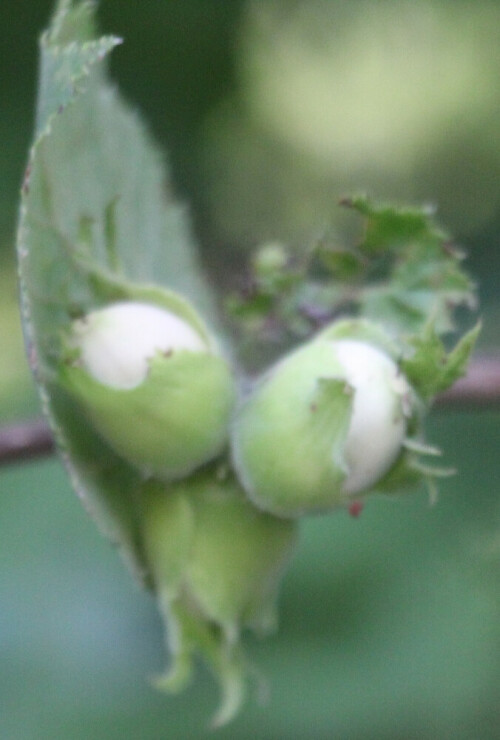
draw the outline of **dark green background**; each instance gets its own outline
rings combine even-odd
[[[253,695],[239,720],[214,737],[241,738],[340,738],[349,740],[463,738],[469,740],[500,738],[500,646],[499,463],[500,417],[494,409],[480,413],[436,412],[429,421],[428,437],[446,450],[446,463],[459,467],[460,474],[444,483],[437,507],[430,508],[424,491],[404,500],[372,500],[358,521],[342,513],[305,522],[301,544],[282,589],[280,634],[265,642],[248,641],[250,652],[270,683],[270,700],[261,708]],[[84,514],[57,460],[1,468],[0,482],[0,737],[4,740],[202,738],[217,696],[210,676],[201,671],[198,681],[182,697],[170,698],[153,692],[146,680],[164,665],[161,626],[151,599],[135,587],[113,551]],[[241,263],[241,250],[261,238],[287,238],[296,246],[304,234],[311,233],[310,214],[324,215],[325,186],[332,205],[350,181],[344,175],[318,176],[313,162],[254,120],[241,69],[252,17],[248,2],[153,0],[143,3],[103,0],[100,14],[103,29],[125,36],[126,44],[114,53],[112,71],[128,98],[143,110],[157,138],[168,149],[177,191],[190,202],[205,261],[219,284],[230,282]],[[391,176],[391,163],[356,172],[356,190],[369,186],[376,195],[436,201],[446,225],[468,246],[470,268],[480,281],[484,307],[483,350],[498,347],[498,271],[500,211],[500,171],[498,143],[491,133],[500,104],[500,89],[486,112],[460,128],[449,122],[450,136],[424,141],[421,156],[403,180]],[[2,73],[0,87],[0,413],[3,422],[38,414],[38,406],[22,352],[13,266],[13,242],[18,188],[30,138],[36,81],[36,38],[49,17],[51,3],[40,0],[3,0],[0,11]],[[500,20],[497,3],[413,3],[413,7],[471,14],[463,27],[493,66],[499,61],[496,45],[481,36],[484,13]],[[370,24],[369,7],[401,8],[405,3],[357,3],[347,12],[343,3],[331,2],[329,8],[332,34],[352,23]],[[301,3],[280,2],[283,27]],[[300,221],[304,191],[317,205]],[[239,175],[219,190],[227,174],[224,162]],[[309,3],[312,15],[325,12],[325,3]],[[264,211],[258,197],[265,181],[268,206]],[[244,185],[231,191],[231,202],[221,201],[234,181]]]

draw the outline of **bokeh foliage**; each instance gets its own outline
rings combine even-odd
[[[375,197],[437,202],[441,221],[470,251],[469,269],[479,278],[485,306],[482,348],[498,345],[497,283],[500,218],[500,168],[497,117],[500,100],[498,77],[500,3],[435,1],[418,3],[260,2],[189,0],[142,4],[102,0],[100,13],[103,29],[125,37],[126,44],[116,52],[111,69],[130,99],[144,111],[156,136],[168,149],[178,191],[192,203],[195,224],[212,277],[221,285],[237,282],[245,250],[261,239],[285,239],[297,250],[331,222],[335,201],[348,190],[368,188]],[[346,737],[355,739],[499,737],[500,565],[482,557],[499,526],[498,500],[500,417],[494,413],[433,415],[427,436],[447,451],[446,462],[459,468],[459,476],[443,483],[440,503],[430,510],[424,493],[403,501],[376,501],[355,521],[342,514],[310,521],[282,595],[282,630],[276,640],[251,645],[272,686],[271,702],[262,709],[250,703],[240,720],[219,735],[234,738]],[[0,735],[11,740],[55,738],[186,738],[200,735],[215,698],[208,676],[182,698],[168,699],[151,691],[144,679],[162,665],[160,625],[152,604],[132,586],[117,557],[84,516],[57,461],[46,461],[0,471],[0,537],[2,556],[0,587]],[[37,36],[52,11],[49,0],[2,0],[0,14],[6,32],[0,43],[5,62],[0,89],[2,151],[0,215],[0,411],[3,421],[37,413],[37,404],[23,355],[18,318],[12,254],[18,190],[32,128]],[[310,103],[298,99],[291,71],[309,75]],[[333,223],[340,236],[353,230],[351,221]],[[328,121],[338,124],[334,143],[329,142]],[[286,76],[287,54],[295,64]]]

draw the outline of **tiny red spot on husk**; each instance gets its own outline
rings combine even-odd
[[[364,506],[363,502],[359,501],[354,501],[349,505],[348,510],[350,515],[355,518],[359,517],[363,510]]]

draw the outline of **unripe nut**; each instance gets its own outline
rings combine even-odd
[[[120,389],[132,389],[144,381],[148,372],[150,360],[158,353],[166,354],[178,350],[184,350],[198,352],[206,349],[206,344],[198,333],[184,320],[160,307],[138,302],[122,302],[111,305],[105,309],[92,312],[83,319],[75,321],[73,325],[74,340],[81,352],[80,358],[82,366],[99,382],[110,387]]]
[[[145,549],[157,589],[166,589],[171,599],[182,593],[196,613],[225,629],[228,635],[237,633],[245,625],[263,633],[275,627],[275,604],[281,576],[294,550],[297,538],[296,523],[261,512],[249,502],[237,481],[230,479],[218,481],[210,474],[203,472],[165,488],[153,480],[148,483],[141,498],[143,505],[143,524]]]
[[[227,431],[234,400],[234,382],[228,364],[211,346],[199,328],[165,307],[136,301],[123,301],[92,312],[84,318],[74,322],[69,342],[76,359],[66,363],[61,372],[61,383],[82,405],[95,428],[118,454],[145,473],[169,479],[182,477],[219,454],[227,441]]]
[[[285,517],[325,511],[350,502],[353,495],[365,494],[383,478],[400,455],[407,430],[408,399],[411,389],[392,358],[376,344],[355,338],[330,338],[324,336],[305,345],[285,358],[264,376],[253,392],[241,405],[232,428],[231,440],[234,465],[249,496],[262,509]]]

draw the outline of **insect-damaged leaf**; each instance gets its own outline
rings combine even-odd
[[[107,80],[105,58],[121,40],[112,36],[96,38],[94,20],[95,3],[62,0],[40,42],[40,77],[35,136],[22,188],[18,248],[23,320],[30,361],[39,386],[44,407],[78,493],[106,535],[118,544],[137,571],[141,569],[133,494],[137,484],[137,473],[117,457],[83,420],[72,401],[54,381],[61,361],[62,337],[72,318],[116,297],[129,284],[159,284],[188,295],[201,311],[213,313],[213,300],[198,268],[185,210],[169,195],[165,166],[137,114],[130,110]]]

